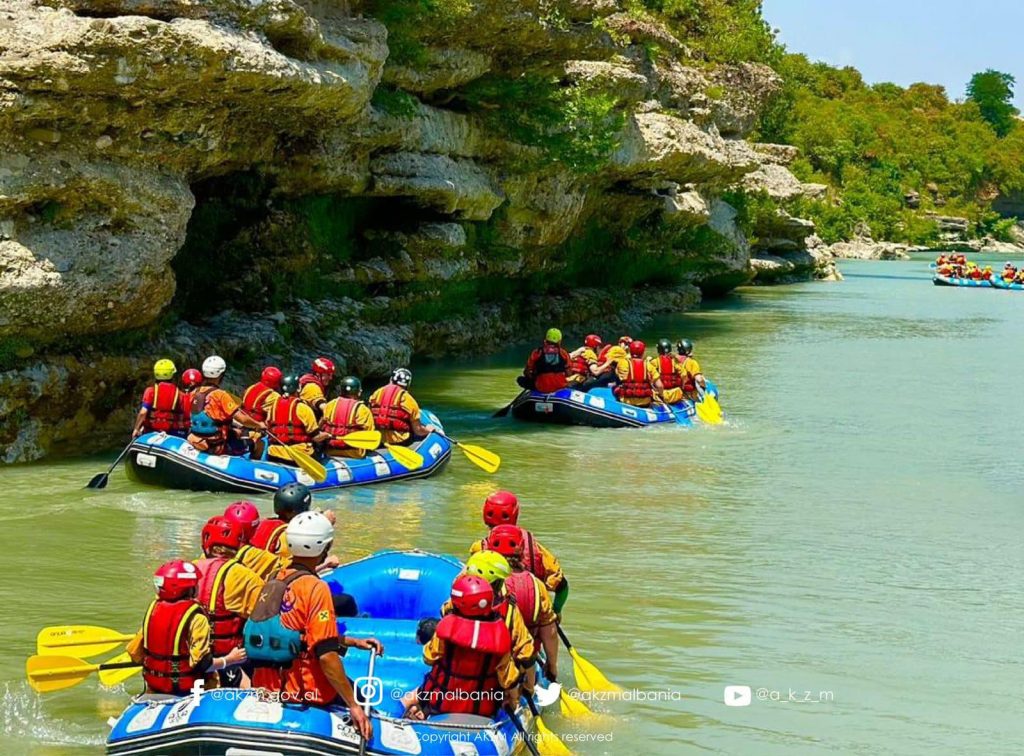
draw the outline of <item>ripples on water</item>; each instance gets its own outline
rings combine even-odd
[[[590,726],[614,740],[573,745],[580,754],[675,754],[685,749],[734,754],[1019,752],[1019,581],[1022,565],[1019,446],[1024,410],[1019,394],[1024,295],[932,287],[924,263],[849,263],[846,283],[747,290],[696,313],[663,321],[642,335],[649,344],[662,335],[694,337],[702,365],[722,386],[727,426],[620,431],[526,426],[488,416],[514,396],[518,354],[489,358],[473,369],[430,366],[417,370],[417,396],[441,414],[454,436],[498,450],[505,465],[490,479],[456,454],[447,472],[434,480],[345,492],[319,502],[339,512],[338,552],[353,559],[384,547],[419,547],[459,554],[481,533],[479,502],[499,484],[521,493],[525,523],[561,555],[572,586],[565,627],[584,653],[624,687],[674,691],[678,699],[599,705],[612,715]],[[103,494],[80,489],[106,461],[80,461],[5,469],[0,547],[7,575],[30,576],[0,582],[12,647],[0,665],[8,687],[1,706],[0,752],[40,754],[99,752],[106,718],[120,709],[124,694],[96,692],[95,682],[40,700],[20,680],[36,631],[45,624],[86,621],[130,630],[138,623],[149,593],[148,574],[162,559],[195,552],[200,524],[232,497],[141,489],[116,474]],[[833,703],[768,703],[733,709],[721,703],[724,684],[833,693]],[[553,713],[549,724],[558,731],[576,728]]]

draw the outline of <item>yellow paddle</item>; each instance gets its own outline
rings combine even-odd
[[[380,432],[375,430],[363,430],[351,432],[339,438],[350,447],[372,451],[377,449],[380,446],[382,437]]]
[[[93,672],[111,669],[125,669],[140,666],[133,662],[121,662],[109,664],[91,664],[79,658],[68,656],[45,656],[37,655],[29,658],[26,663],[26,673],[30,686],[39,693],[45,693],[72,687],[82,682]]]
[[[53,626],[44,628],[37,634],[37,655],[59,655],[88,658],[105,654],[115,650],[134,637],[109,628],[86,625],[74,625],[70,626]]]
[[[695,407],[698,418],[704,422],[711,425],[723,424],[722,410],[717,401],[709,392],[705,391],[700,402],[697,403]]]
[[[400,465],[411,471],[416,470],[422,467],[424,463],[424,457],[417,452],[407,447],[393,444],[385,444],[386,448],[391,454],[394,460]]]
[[[318,482],[322,482],[326,480],[327,474],[326,468],[320,463],[304,452],[281,442],[276,436],[267,431],[267,435],[279,445],[296,465],[302,469],[314,480]]]
[[[491,474],[495,473],[499,469],[501,462],[501,458],[496,454],[479,446],[469,444],[465,444],[442,434],[441,435],[460,449],[467,457],[472,462],[482,469]]]
[[[577,718],[593,716],[593,713],[584,702],[566,693],[564,687],[560,692],[559,701],[561,714],[568,718]]]
[[[578,688],[583,691],[604,691],[608,692],[619,691],[620,687],[608,680],[598,668],[581,656],[570,642],[560,625],[556,625],[558,633],[573,659],[573,668]]]
[[[525,698],[533,716],[537,734],[537,751],[542,756],[568,756],[572,753],[557,735],[550,730],[544,722],[536,704],[533,699],[531,694],[527,693]]]
[[[125,652],[102,663],[99,673],[99,682],[105,687],[112,688],[129,679],[141,671],[141,666],[135,665],[129,654]]]

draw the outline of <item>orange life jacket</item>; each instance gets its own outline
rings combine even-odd
[[[440,713],[462,713],[493,718],[502,704],[500,697],[502,689],[497,676],[497,670],[502,658],[511,650],[511,637],[503,619],[495,613],[486,619],[467,618],[451,613],[441,619],[436,628],[436,636],[445,642],[445,654],[427,673],[420,691],[421,700],[425,700],[433,711]]]
[[[146,613],[143,625],[143,677],[148,688],[151,692],[178,695],[185,695],[191,691],[196,680],[204,676],[195,671],[191,663],[189,643],[189,626],[194,617],[202,612],[201,606],[194,599],[184,599],[176,601],[154,600]]]
[[[618,398],[653,398],[653,389],[648,379],[646,362],[641,358],[631,358],[629,362],[628,374],[625,380],[616,386],[613,391],[614,395]]]
[[[377,405],[371,407],[376,427],[381,430],[389,430],[408,434],[412,429],[412,416],[401,403],[406,393],[405,389],[395,384],[390,384],[384,388]]]
[[[212,651],[214,656],[224,656],[233,649],[242,645],[242,630],[245,620],[225,607],[225,590],[228,571],[239,564],[236,560],[222,557],[197,559],[195,563],[201,575],[197,591],[197,598],[208,614],[211,624]]]
[[[331,434],[332,438],[327,443],[328,447],[334,449],[346,449],[351,448],[341,437],[356,431],[363,429],[356,424],[357,410],[362,403],[358,399],[348,398],[339,398],[335,404],[332,416],[324,418],[323,430]]]
[[[312,436],[298,417],[298,410],[301,400],[295,396],[279,397],[272,405],[269,415],[270,432],[282,443],[290,445],[308,443],[312,442]]]
[[[536,636],[539,626],[538,622],[540,614],[541,602],[541,597],[537,589],[535,578],[530,571],[521,571],[512,573],[505,581],[505,585],[513,597],[518,608],[531,635]]]
[[[676,370],[676,366],[680,363],[670,354],[658,355],[658,366],[661,381],[664,389],[671,389],[681,387],[683,382],[682,378]]]
[[[280,547],[280,540],[287,527],[287,523],[279,519],[272,518],[261,520],[249,542],[250,546],[268,551],[274,553],[279,553]]]
[[[157,382],[153,388],[153,399],[152,406],[147,415],[144,425],[144,430],[170,433],[181,433],[187,429],[189,425],[184,408],[183,396],[175,384],[168,382]]]
[[[263,406],[268,398],[275,390],[261,382],[258,382],[247,388],[243,396],[242,405],[243,410],[253,419],[262,422],[267,420],[267,414]]]

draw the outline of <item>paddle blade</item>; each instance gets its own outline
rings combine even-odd
[[[496,454],[484,448],[474,445],[455,442],[458,447],[463,451],[469,460],[490,474],[497,472],[501,463],[500,457]]]
[[[136,675],[141,672],[141,665],[129,666],[120,668],[106,669],[104,667],[115,664],[122,665],[134,662],[129,654],[125,652],[117,656],[110,659],[100,667],[99,676],[99,680],[102,685],[106,687],[114,687]]]
[[[573,660],[574,672],[578,686],[581,690],[590,692],[595,691],[609,692],[620,691],[619,687],[607,679],[599,669],[579,654],[574,647],[569,650]]]
[[[115,650],[133,637],[105,627],[82,625],[73,625],[71,626],[53,626],[42,629],[37,636],[37,654],[50,656],[57,655],[85,658],[101,655]]]
[[[540,716],[534,717],[537,733],[537,749],[541,756],[567,756],[572,753],[565,745],[559,737],[549,729]]]
[[[26,663],[26,675],[30,685],[36,692],[43,693],[51,692],[75,686],[87,678],[89,674],[99,669],[99,665],[89,664],[77,658],[68,656],[43,656],[37,655],[29,658]]]
[[[584,702],[569,695],[563,689],[559,701],[561,714],[568,718],[579,718],[592,716],[593,712],[589,708]]]
[[[400,465],[411,471],[416,470],[422,467],[424,463],[424,457],[412,449],[398,445],[387,444],[386,447],[391,454],[394,460]]]
[[[327,476],[326,468],[311,457],[300,450],[291,447],[287,445],[283,447],[291,459],[312,478],[317,482],[323,482]]]
[[[380,432],[375,430],[364,430],[362,431],[354,431],[342,437],[342,439],[349,447],[367,450],[375,450],[380,446],[382,437]]]
[[[94,476],[89,482],[86,487],[88,489],[101,489],[106,488],[109,477],[109,473],[101,473]]]
[[[710,425],[722,424],[723,420],[721,415],[715,413],[711,405],[709,405],[707,399],[708,395],[705,394],[705,399],[696,404],[696,414],[700,420]]]

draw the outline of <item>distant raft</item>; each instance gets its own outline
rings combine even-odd
[[[1020,291],[1024,291],[1024,284],[1005,281],[1001,279],[992,279],[991,284],[992,288]]]
[[[344,656],[345,669],[372,704],[373,737],[364,745],[367,756],[470,756],[507,756],[521,746],[521,737],[504,710],[493,719],[469,714],[446,714],[419,721],[404,719],[401,695],[418,687],[428,669],[422,658],[422,647],[415,639],[420,618],[438,616],[441,603],[448,598],[451,583],[464,566],[451,557],[413,551],[384,551],[338,568],[322,576],[334,593],[347,592],[358,605],[360,617],[338,618],[339,633],[353,637],[377,637],[386,647],[385,655],[377,659],[372,679],[368,678],[369,652],[353,648]],[[106,753],[112,756],[331,756],[360,753],[361,740],[343,706],[317,707],[283,703],[254,689],[221,689],[184,696],[141,695],[110,723],[112,728],[106,742]],[[520,706],[518,715],[529,723],[531,715]]]
[[[512,403],[511,414],[521,421],[569,425],[578,425],[603,428],[636,428],[665,423],[670,423],[691,426],[696,413],[694,403],[688,400],[672,405],[670,410],[665,405],[653,404],[649,407],[637,407],[617,401],[609,388],[597,388],[587,392],[566,388],[550,394],[545,394],[535,391],[525,391]],[[718,392],[717,387],[709,381],[708,390],[717,398]]]
[[[148,433],[136,439],[129,450],[126,467],[129,477],[145,484],[174,489],[238,493],[255,493],[272,492],[289,482],[300,482],[317,491],[428,477],[441,471],[451,457],[451,444],[443,435],[432,433],[409,447],[423,456],[424,464],[420,469],[410,470],[398,463],[389,451],[370,452],[362,459],[329,458],[323,462],[328,474],[324,481],[316,482],[300,468],[271,460],[254,460],[247,456],[214,455],[199,451],[183,439],[161,433]],[[440,421],[430,412],[422,410],[424,421],[441,428]]]
[[[951,286],[981,288],[992,288],[995,284],[990,280],[977,280],[973,279],[949,277],[936,274],[933,277],[933,283],[937,286]]]

